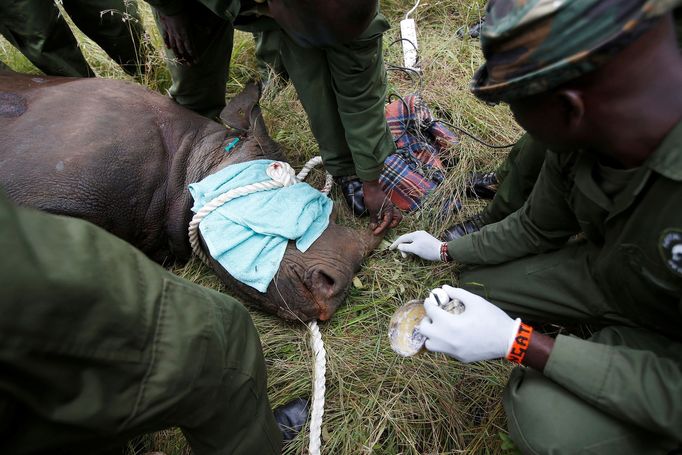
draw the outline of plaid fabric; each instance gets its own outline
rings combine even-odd
[[[385,112],[389,128],[396,144],[397,152],[387,158],[379,178],[380,184],[395,206],[404,211],[412,211],[420,207],[424,197],[434,190],[444,179],[445,170],[440,156],[444,151],[458,144],[458,137],[434,119],[424,101],[417,95],[410,95],[401,100],[399,99],[385,106]],[[443,210],[459,209],[460,205],[458,201],[450,201]]]

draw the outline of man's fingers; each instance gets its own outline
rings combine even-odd
[[[382,220],[380,225],[376,227],[373,232],[375,236],[380,234],[388,228],[392,220],[393,216],[393,215],[392,211],[386,210],[385,209],[382,215]]]
[[[403,257],[407,257],[407,254],[415,254],[414,249],[410,243],[405,243],[407,244],[402,244],[397,247],[397,248],[401,253]]]
[[[402,214],[398,208],[394,207],[393,208],[393,218],[390,225],[389,224],[389,228],[395,228],[402,220]]]
[[[426,316],[420,323],[417,328],[420,333],[427,338],[431,338],[436,334],[436,330],[433,327],[431,320]]]
[[[404,234],[399,237],[393,242],[389,248],[391,250],[398,248],[400,244],[404,243],[411,242],[413,237],[414,233],[407,233],[409,234]]]
[[[457,299],[463,302],[467,302],[473,300],[477,300],[476,297],[478,297],[474,294],[461,288],[455,288],[445,284],[442,288],[448,295],[452,299]]]
[[[432,300],[424,301],[424,308],[428,317],[432,320],[436,320],[443,317],[452,316],[451,314],[441,308]]]
[[[425,347],[428,351],[432,352],[441,353],[446,353],[449,349],[445,346],[443,346],[443,343],[433,339],[427,339],[425,342]]]
[[[196,61],[195,56],[195,54],[193,46],[193,41],[191,37],[192,36],[187,35],[183,37],[185,52],[186,50],[187,57],[192,64]]]
[[[170,48],[174,54],[177,59],[180,60],[184,59],[184,57],[182,53],[182,50],[180,49],[178,40],[176,35],[174,34],[169,37],[170,43]]]
[[[179,51],[182,56],[182,58],[186,64],[191,65],[193,59],[188,50],[187,45],[188,41],[186,35],[180,35],[177,40],[177,44]]]

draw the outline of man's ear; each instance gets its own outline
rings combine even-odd
[[[585,105],[581,91],[570,89],[566,90],[562,90],[557,93],[562,108],[565,124],[570,130],[575,131],[581,128],[585,118]]]

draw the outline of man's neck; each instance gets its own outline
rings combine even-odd
[[[619,168],[629,169],[641,166],[657,149],[669,133],[682,119],[682,105],[676,116],[667,116],[663,119],[656,115],[643,117],[636,127],[621,126],[621,132],[613,134],[610,140],[605,140],[594,149],[603,158],[602,162]]]

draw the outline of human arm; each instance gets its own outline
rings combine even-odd
[[[385,19],[381,14],[377,14],[365,32],[357,39],[349,43],[332,46],[325,49],[331,77],[331,85],[336,101],[339,117],[343,126],[345,139],[352,158],[356,174],[363,182],[363,191],[366,207],[370,213],[371,223],[376,226],[375,235],[398,224],[402,217],[390,201],[379,184],[378,180],[386,158],[395,151],[395,145],[387,125],[384,111],[386,92],[386,78],[382,52],[382,35],[389,27]]]
[[[564,174],[565,158],[549,151],[532,193],[524,205],[518,210],[499,222],[486,226],[480,231],[454,240],[448,243],[448,255],[455,261],[468,264],[497,264],[528,255],[541,253],[559,247],[565,243],[570,236],[578,232],[580,228],[570,206],[567,201],[571,183]]]
[[[194,48],[193,31],[193,26],[185,9],[184,0],[147,0],[148,3],[156,9],[158,15],[159,31],[167,49],[170,49],[177,58],[190,65],[196,62],[196,53]]]
[[[588,340],[560,335],[555,339],[523,327],[494,305],[481,297],[461,289],[444,286],[443,289],[451,299],[456,298],[463,302],[465,309],[463,313],[455,315],[444,311],[428,298],[424,301],[427,317],[418,328],[427,339],[425,345],[428,350],[445,353],[461,361],[468,362],[505,357],[542,372],[547,377],[602,411],[654,432],[682,440],[682,344],[646,330],[620,327],[603,329]],[[522,335],[528,339],[514,345],[514,339]]]

